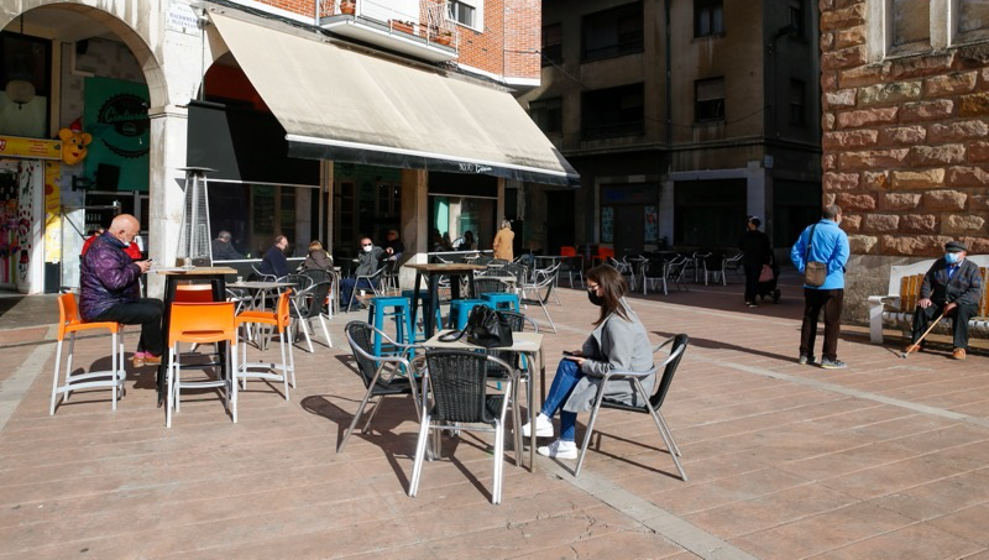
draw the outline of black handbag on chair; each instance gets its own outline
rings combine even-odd
[[[449,333],[440,337],[440,341],[447,342],[458,340],[466,334],[468,343],[474,345],[487,348],[512,346],[513,342],[512,331],[510,323],[500,312],[483,305],[478,305],[472,308],[465,328],[460,332]]]

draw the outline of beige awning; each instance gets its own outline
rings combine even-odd
[[[210,17],[241,68],[284,128],[292,156],[400,167],[483,174],[543,183],[577,185],[578,175],[509,93],[436,71],[417,68],[287,32],[279,32],[213,12]]]

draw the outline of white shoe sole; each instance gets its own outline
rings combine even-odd
[[[578,453],[576,449],[564,451],[557,451],[554,455],[548,446],[543,446],[538,448],[537,449],[537,453],[542,456],[559,459],[577,459]]]

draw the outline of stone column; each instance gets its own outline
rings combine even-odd
[[[184,203],[185,172],[178,170],[186,165],[187,133],[187,109],[172,105],[164,107],[154,107],[149,110],[151,144],[153,148],[149,154],[149,196],[150,220],[147,224],[150,238],[149,255],[159,266],[174,266],[177,250],[176,241],[179,237]],[[162,297],[164,284],[162,275],[152,274],[148,277],[148,297]]]
[[[405,246],[405,253],[402,259],[408,263],[426,263],[429,242],[428,221],[429,204],[428,197],[428,174],[427,170],[403,169],[401,173],[401,238]],[[415,279],[414,271],[403,267],[400,271],[400,285],[404,288],[411,288]]]

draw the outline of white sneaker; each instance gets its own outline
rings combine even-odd
[[[557,439],[548,446],[541,446],[536,449],[540,455],[559,459],[576,459],[578,456],[578,451],[575,442]]]
[[[541,413],[539,413],[536,418],[536,437],[554,437],[554,428],[552,422],[548,417]],[[523,437],[531,437],[531,423],[526,423],[522,428]]]

